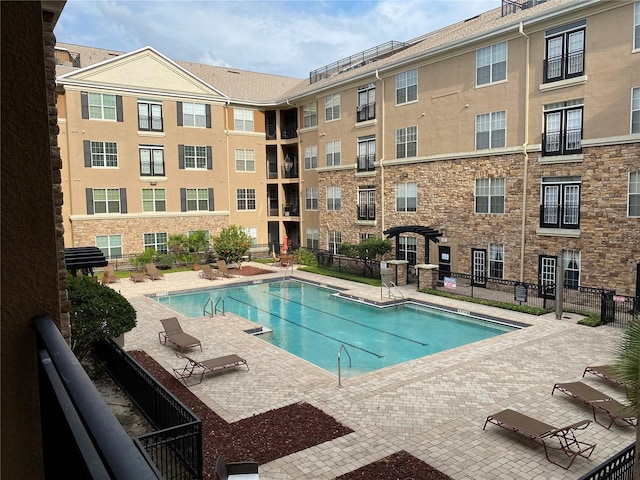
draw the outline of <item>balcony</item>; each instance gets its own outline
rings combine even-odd
[[[357,122],[362,122],[375,119],[375,108],[376,104],[375,102],[364,105],[357,105]]]
[[[358,213],[357,220],[375,220],[375,204],[359,204],[357,209]]]
[[[581,139],[582,137],[582,128],[578,129],[564,130],[559,132],[543,133],[542,136],[542,156],[566,155],[582,153]]]
[[[357,158],[357,171],[375,171],[375,155],[359,155]]]
[[[575,77],[580,76],[584,74],[584,51],[579,51],[574,53],[566,54],[544,60],[544,83],[548,83]]]
[[[282,205],[282,208],[283,216],[287,217],[294,216],[299,216],[299,204],[296,202],[292,203],[290,203]]]

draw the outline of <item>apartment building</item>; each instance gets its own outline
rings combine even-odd
[[[396,258],[438,265],[441,271],[469,272],[479,285],[489,277],[543,284],[555,283],[556,263],[562,261],[567,286],[608,287],[623,295],[640,295],[640,1],[496,0],[496,9],[406,42],[391,41],[310,72],[309,79],[302,80],[169,60],[150,46],[127,54],[59,44],[58,78],[66,245],[97,245],[110,255],[139,252],[148,247],[164,251],[168,234],[204,229],[214,233],[229,222],[246,228],[257,244],[278,245],[285,234],[297,245],[336,252],[342,242],[357,242],[370,236],[394,238]]]

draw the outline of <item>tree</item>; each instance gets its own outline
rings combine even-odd
[[[242,258],[250,248],[252,243],[251,237],[239,227],[235,225],[231,225],[222,229],[220,233],[212,238],[212,246],[219,258],[223,259],[228,263],[235,263],[240,262]]]
[[[82,360],[90,351],[95,342],[104,339],[117,337],[133,329],[136,325],[136,311],[132,306],[121,294],[106,286],[91,280],[87,277],[74,277],[69,275],[67,279],[70,305],[71,347],[78,360]]]
[[[373,273],[372,264],[378,262],[384,258],[384,256],[392,250],[391,242],[387,239],[382,239],[375,237],[364,239],[358,244],[356,244],[345,242],[340,246],[339,253],[348,256],[362,259],[364,261],[363,276],[368,270],[371,275]]]
[[[189,250],[197,259],[198,257],[202,258],[204,254],[207,249],[207,245],[209,241],[209,233],[204,230],[198,230],[190,233],[188,237],[188,244]]]

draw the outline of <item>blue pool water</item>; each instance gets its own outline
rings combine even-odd
[[[157,301],[189,317],[203,317],[203,308],[209,298],[215,303],[219,297],[224,297],[225,310],[253,321],[273,331],[259,336],[264,340],[331,372],[337,373],[337,354],[343,344],[348,354],[342,353],[342,376],[348,377],[400,363],[502,334],[517,329],[510,327],[411,303],[381,308],[339,297],[334,290],[304,283],[290,281],[259,284],[155,297]]]

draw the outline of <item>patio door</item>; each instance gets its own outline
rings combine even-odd
[[[448,275],[451,271],[451,247],[447,246],[439,245],[438,248],[438,255],[439,261],[438,265],[439,271],[439,280],[444,280],[444,277]]]
[[[553,256],[539,255],[539,262],[538,287],[538,293],[539,297],[552,299],[555,298],[556,270],[557,257]]]
[[[472,249],[472,285],[477,286],[485,287],[487,279],[486,264],[486,250],[482,249]]]

